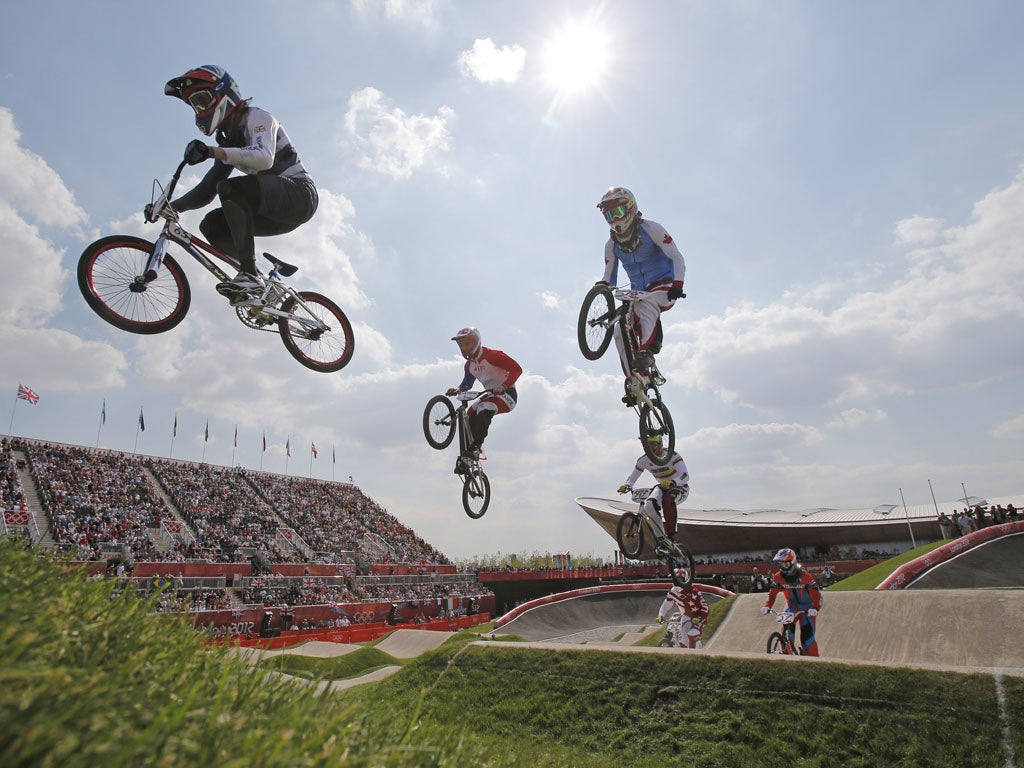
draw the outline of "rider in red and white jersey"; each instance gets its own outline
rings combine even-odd
[[[683,647],[696,648],[702,648],[701,639],[703,628],[706,624],[709,611],[709,607],[701,591],[695,583],[687,587],[673,586],[668,592],[659,610],[657,620],[661,624],[672,611],[678,611],[682,616],[678,640]]]
[[[661,348],[660,313],[669,309],[682,297],[686,266],[683,256],[673,239],[662,225],[643,218],[632,192],[624,187],[612,187],[597,204],[611,228],[604,254],[605,272],[598,284],[616,285],[618,265],[622,265],[629,278],[632,289],[645,291],[651,294],[632,306],[640,351],[634,363],[639,372],[649,371],[664,384],[654,365],[654,356]],[[628,376],[632,373],[625,358],[620,332],[617,325],[614,334],[624,374]]]
[[[515,384],[522,372],[521,366],[503,351],[482,347],[480,332],[474,327],[467,327],[459,330],[452,340],[456,341],[463,356],[466,360],[463,380],[457,388],[451,388],[446,392],[450,396],[470,390],[476,380],[492,394],[470,405],[468,419],[472,440],[466,450],[469,455],[478,458],[494,415],[508,412],[515,408],[518,399]],[[459,461],[456,471],[462,465]]]

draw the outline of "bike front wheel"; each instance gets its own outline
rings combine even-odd
[[[773,632],[768,637],[768,652],[777,654],[783,656],[789,656],[794,654],[793,644],[788,637],[779,632]]]
[[[354,336],[351,324],[342,310],[332,301],[319,293],[304,291],[286,300],[280,310],[289,314],[279,319],[279,330],[282,341],[290,354],[305,367],[315,371],[328,373],[340,370],[350,362],[354,351]]]
[[[609,345],[612,337],[612,319],[614,315],[614,299],[610,289],[603,285],[594,285],[587,294],[582,304],[578,319],[577,336],[580,349],[584,357],[589,360],[596,360],[603,356]]]
[[[478,519],[484,515],[488,508],[491,494],[490,484],[486,474],[478,467],[474,466],[466,473],[462,494],[462,501],[465,512],[471,519]]]
[[[450,400],[445,395],[437,395],[429,400],[423,414],[423,430],[426,440],[431,447],[438,450],[443,450],[451,444],[456,432],[456,412]]]
[[[642,515],[628,511],[620,517],[616,529],[616,539],[621,552],[628,558],[632,559],[637,557],[644,548],[645,538],[645,533]]]
[[[695,573],[695,564],[692,555],[686,547],[679,543],[674,543],[675,553],[668,559],[668,563],[672,580],[675,585],[683,588],[688,587],[692,584]]]
[[[190,306],[191,297],[189,284],[181,267],[170,255],[165,255],[160,268],[154,279],[146,281],[145,274],[155,247],[153,243],[133,236],[119,235],[100,239],[89,245],[80,256],[77,269],[78,286],[87,304],[102,319],[122,330],[138,334],[156,334],[171,330],[183,320]]]
[[[666,634],[657,644],[658,647],[675,647],[675,643],[670,634]]]
[[[663,466],[669,463],[675,451],[675,437],[674,426],[670,412],[659,398],[653,398],[649,404],[645,403],[641,407],[639,423],[640,439],[646,456],[654,463],[659,466]],[[653,437],[659,438],[661,453],[656,452],[653,444],[649,439]]]

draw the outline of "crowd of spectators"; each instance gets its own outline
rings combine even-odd
[[[179,511],[184,517],[195,537],[192,554],[197,558],[225,562],[247,559],[239,551],[244,549],[268,551],[271,560],[278,562],[299,562],[304,559],[298,550],[283,551],[276,545],[276,532],[282,524],[268,504],[247,481],[245,473],[239,470],[202,464],[189,464],[160,460],[150,462],[149,466]]]
[[[450,564],[449,559],[354,486],[312,479],[256,473],[249,473],[250,480],[263,493],[283,519],[316,551],[339,553],[356,550],[367,535],[375,534],[385,543],[389,553],[375,560],[383,562],[407,562],[421,564]]]
[[[941,511],[936,518],[944,539],[953,539],[990,526],[1020,520],[1020,511],[1010,502],[1005,507],[1001,504],[993,505],[981,505],[973,507],[965,507],[959,512],[955,510],[949,515]]]
[[[129,550],[136,560],[157,557],[156,547],[149,535],[149,529],[159,527],[161,518],[170,516],[170,512],[145,475],[141,462],[135,457],[113,452],[39,443],[25,443],[22,447],[28,457],[30,471],[35,482],[43,508],[49,520],[51,532],[60,549],[72,551],[81,559],[103,559],[109,554]]]
[[[5,437],[0,440],[0,465],[4,474],[0,478],[0,508],[9,510],[21,508],[25,504],[24,494],[19,475],[17,462],[11,452],[9,439]]]
[[[492,593],[489,589],[476,582],[456,582],[434,583],[428,581],[396,585],[382,579],[366,577],[359,579],[267,576],[253,579],[251,583],[241,591],[242,603],[268,606],[284,604],[293,606],[366,602],[410,602],[455,597],[478,597]]]

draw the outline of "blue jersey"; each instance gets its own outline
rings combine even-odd
[[[638,227],[639,245],[631,252],[625,252],[613,238],[609,238],[605,248],[605,273],[602,280],[616,286],[618,266],[621,263],[630,280],[631,288],[635,290],[646,290],[653,284],[661,284],[669,282],[683,283],[685,276],[685,262],[681,253],[672,238],[660,224],[643,218]]]

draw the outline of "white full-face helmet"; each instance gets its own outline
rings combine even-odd
[[[458,344],[463,357],[470,359],[476,356],[481,347],[481,336],[479,330],[474,327],[466,327],[461,329],[451,338]]]
[[[631,240],[635,233],[635,228],[641,217],[641,213],[638,209],[635,197],[629,189],[622,187],[613,187],[606,192],[597,206],[601,211],[610,228],[613,237],[620,242]]]

